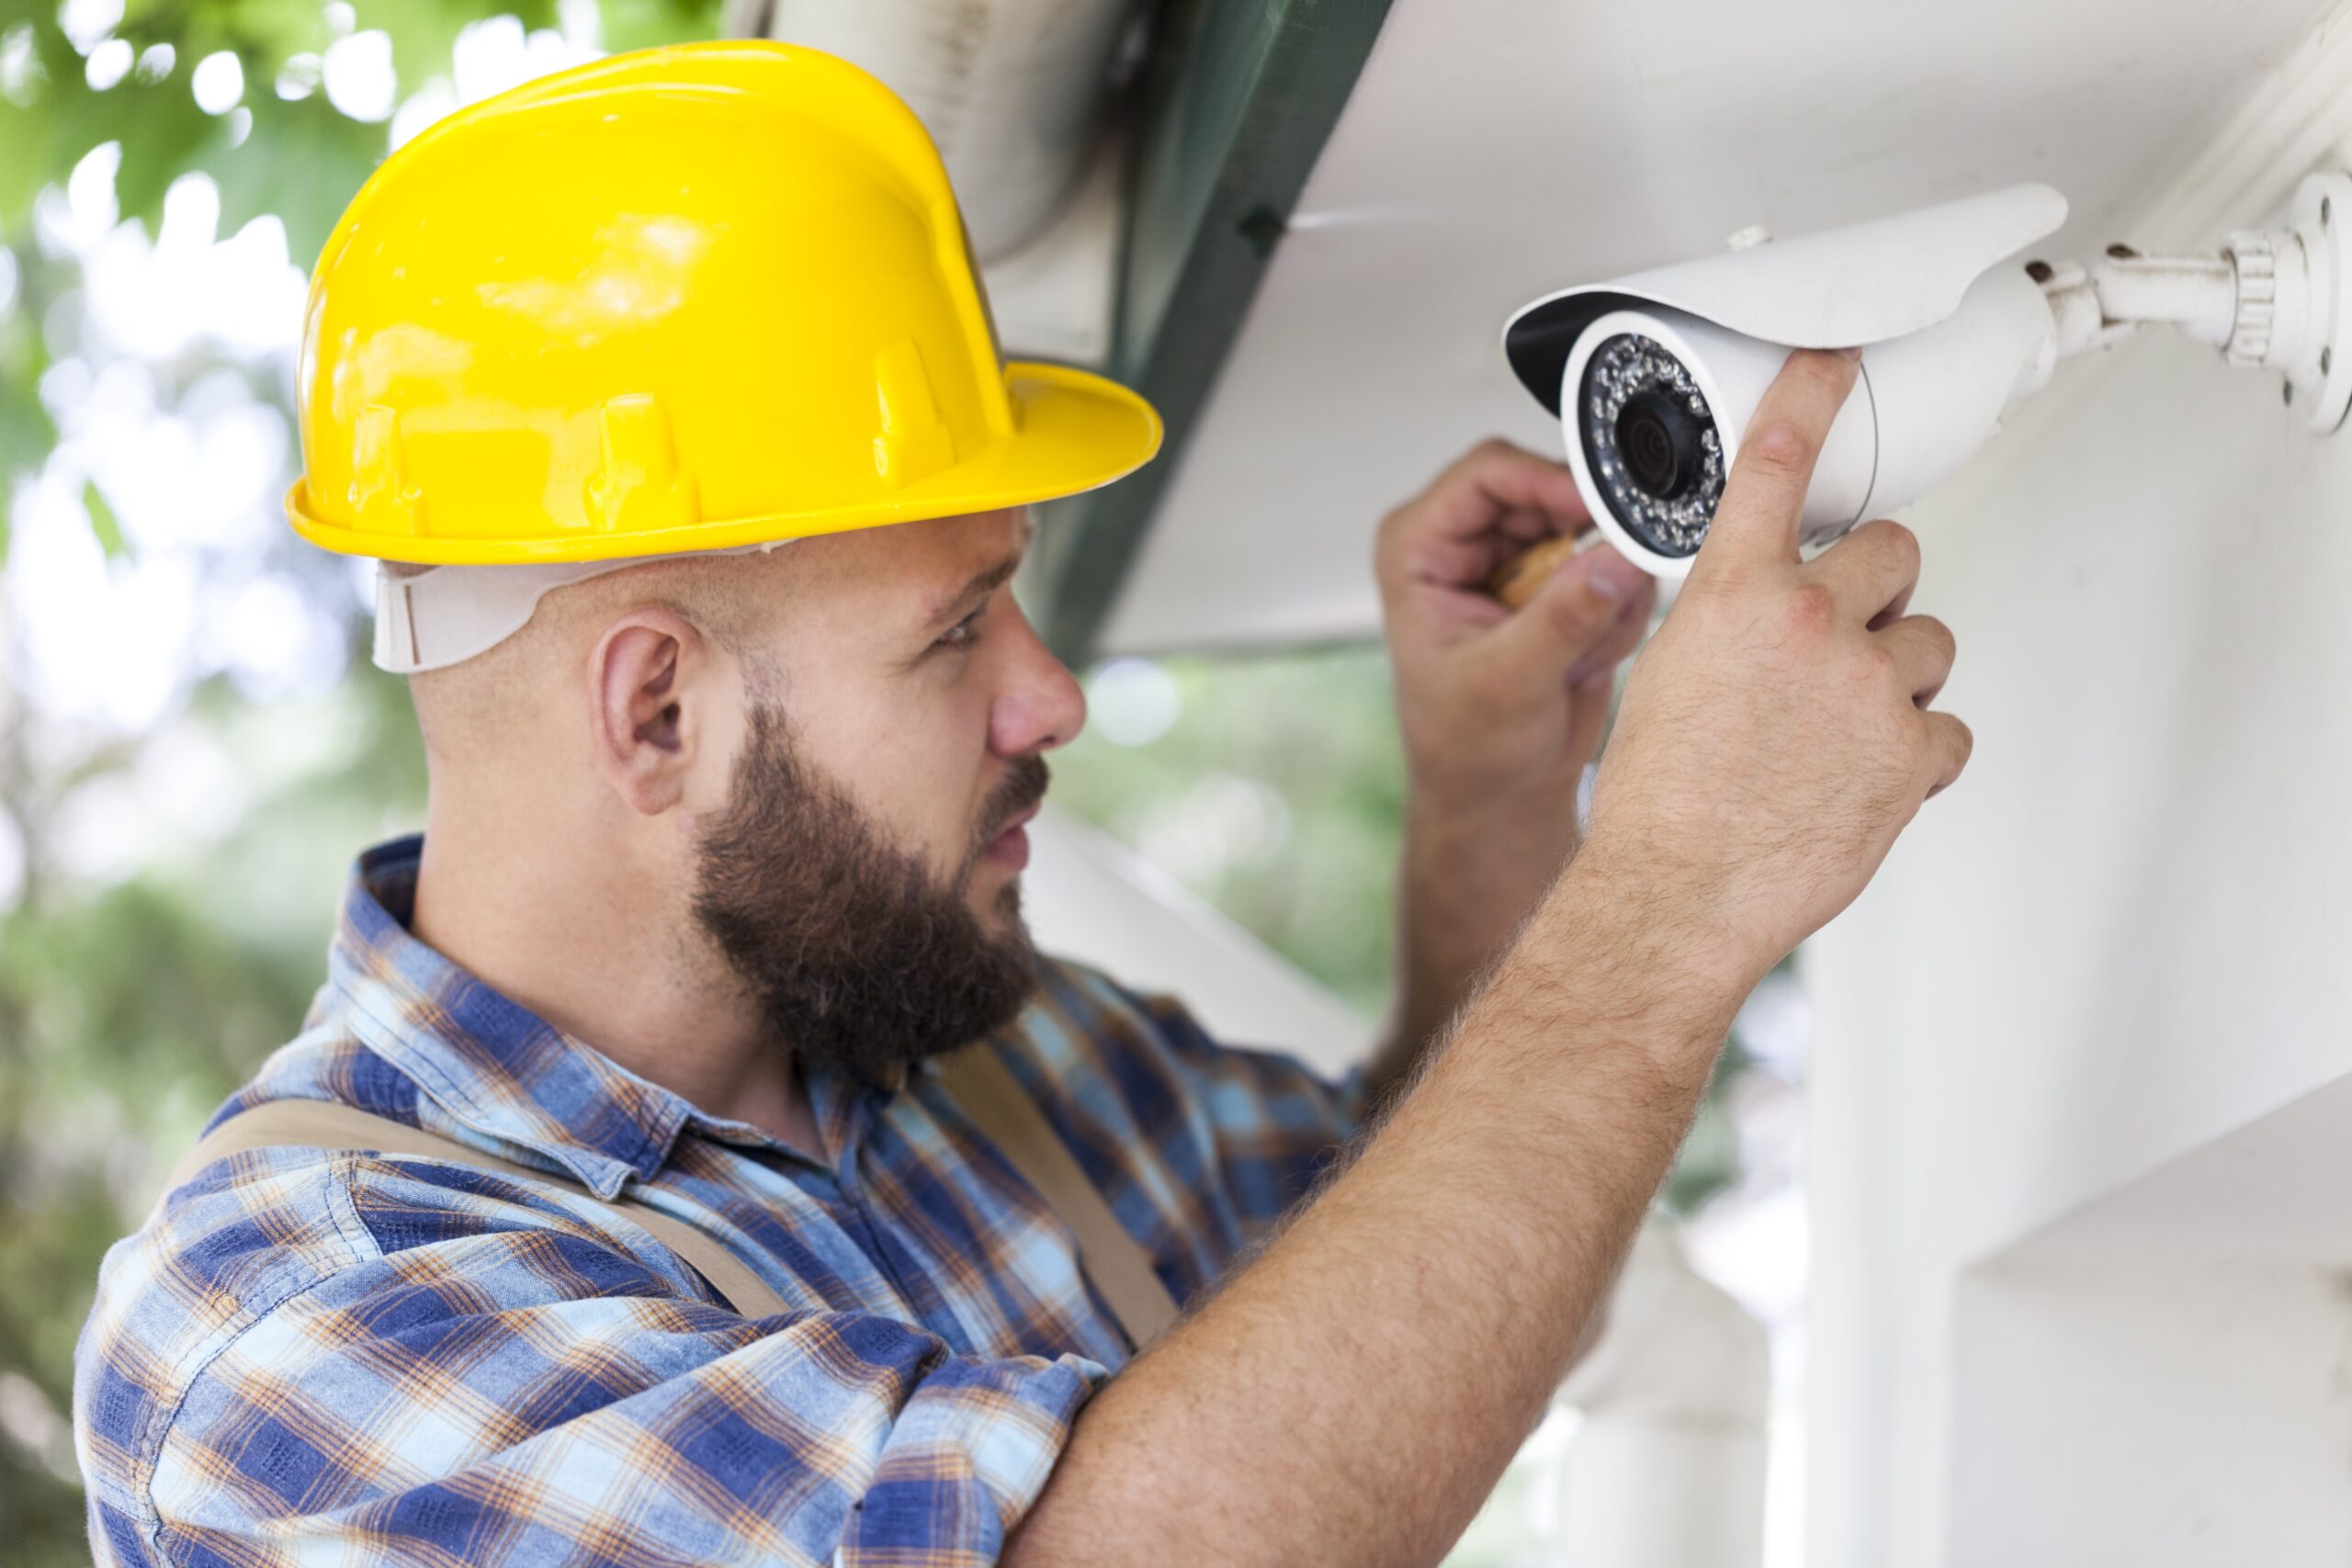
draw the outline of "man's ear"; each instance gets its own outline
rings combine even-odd
[[[718,698],[718,671],[708,640],[683,617],[659,605],[634,609],[613,621],[599,637],[589,658],[590,739],[596,765],[609,785],[633,810],[653,816],[673,808],[683,799],[699,749],[711,743],[713,707]]]

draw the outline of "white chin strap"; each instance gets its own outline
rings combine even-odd
[[[406,675],[452,666],[490,649],[528,624],[541,598],[556,589],[609,572],[679,557],[661,555],[582,562],[416,568],[397,571],[393,562],[379,565],[372,660],[377,668]],[[698,554],[730,555],[774,549],[789,539]]]

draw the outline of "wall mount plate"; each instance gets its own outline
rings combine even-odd
[[[2311,276],[2305,352],[2288,370],[2294,400],[2308,407],[2307,425],[2316,434],[2329,434],[2340,427],[2352,402],[2352,254],[2347,254],[2344,235],[2352,222],[2352,175],[2331,171],[2308,175],[2299,186],[2290,208],[2290,221],[2303,243]]]
[[[2227,251],[2235,276],[2234,322],[2224,354],[2236,367],[2278,370],[2286,378],[2281,398],[2291,417],[2314,434],[2326,434],[2340,427],[2352,402],[2352,258],[2343,237],[2352,220],[2352,175],[2329,170],[2304,177],[2274,228],[2232,235]]]

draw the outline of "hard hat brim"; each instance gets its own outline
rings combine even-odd
[[[1035,362],[1012,362],[1004,369],[1015,429],[988,450],[902,489],[886,500],[836,507],[699,521],[673,528],[607,533],[582,530],[557,536],[400,536],[341,526],[320,519],[300,479],[289,489],[284,504],[291,525],[304,539],[336,553],[420,564],[469,565],[571,562],[713,550],[856,529],[992,511],[1078,494],[1114,482],[1152,459],[1161,445],[1164,427],[1157,412],[1141,396],[1107,378],[1078,368]]]

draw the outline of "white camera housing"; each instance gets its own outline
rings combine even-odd
[[[1759,243],[1727,254],[1564,290],[1524,306],[1504,330],[1504,351],[1526,388],[1562,420],[1568,458],[1595,521],[1621,553],[1660,578],[1687,574],[1763,392],[1793,348],[1862,348],[1860,374],[1821,452],[1802,517],[1801,543],[1810,549],[1827,545],[1867,516],[1889,513],[1946,479],[1994,433],[2010,403],[2045,384],[2059,355],[2052,303],[2015,254],[2062,226],[2067,203],[2049,186],[2023,185],[1802,239]]]

